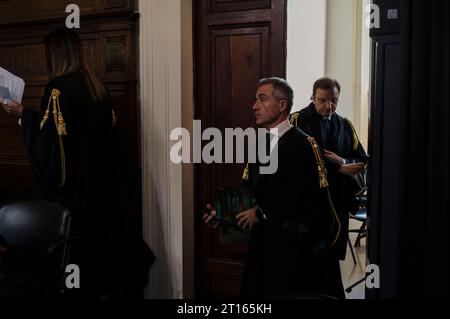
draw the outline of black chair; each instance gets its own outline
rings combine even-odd
[[[358,195],[359,203],[359,210],[354,214],[350,214],[350,218],[358,221],[362,223],[360,228],[354,229],[349,229],[349,233],[358,233],[357,237],[355,241],[354,247],[356,248],[360,247],[360,243],[361,239],[367,236],[367,195]],[[355,287],[366,281],[366,275],[358,281],[347,288],[345,290],[346,293],[350,293]],[[348,237],[349,248],[350,247],[355,266],[357,263],[352,243]]]
[[[357,263],[353,247],[358,248],[361,244],[361,239],[365,238],[367,235],[367,196],[365,195],[358,196],[359,202],[359,210],[354,214],[349,213],[349,218],[361,222],[361,226],[357,229],[349,229],[348,233],[358,233],[354,246],[353,246],[351,242],[350,237],[348,237],[348,242],[351,252],[355,266]]]
[[[0,236],[4,252],[2,253],[3,267],[3,279],[0,278],[0,298],[10,299],[36,297],[49,298],[60,295],[64,282],[64,275],[69,255],[69,249],[68,240],[70,224],[70,211],[54,203],[46,201],[35,201],[6,205],[0,209]]]

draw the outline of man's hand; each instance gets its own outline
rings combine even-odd
[[[251,230],[254,225],[258,223],[258,219],[256,216],[256,208],[252,208],[237,215],[236,218],[238,221],[238,225],[244,230],[248,228]]]
[[[326,150],[324,152],[324,157],[331,162],[341,165],[344,165],[345,163],[344,159],[336,154],[336,153]]]
[[[215,209],[212,205],[208,204],[206,206],[209,211],[209,212],[204,214],[203,217],[205,224],[210,225],[215,228],[219,225],[215,219],[217,215],[217,213]]]
[[[350,164],[342,165],[339,171],[338,172],[345,175],[352,177],[362,172],[365,168],[365,164],[363,163],[352,163],[354,164]]]
[[[20,117],[23,111],[24,107],[19,103],[15,101],[7,100],[6,100],[1,97],[0,98],[0,104],[7,114],[10,114],[17,117]]]

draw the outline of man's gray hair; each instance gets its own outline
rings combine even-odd
[[[290,115],[293,105],[294,96],[294,92],[290,84],[284,79],[276,77],[272,77],[270,78],[265,78],[260,80],[259,83],[258,88],[265,85],[271,84],[274,89],[274,96],[279,100],[283,100],[283,99],[287,101],[287,114]]]

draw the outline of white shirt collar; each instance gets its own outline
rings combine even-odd
[[[275,128],[270,129],[270,133],[277,136],[278,138],[279,139],[290,130],[293,126],[287,118],[286,120],[277,125]],[[275,130],[272,129],[277,129],[277,131]]]

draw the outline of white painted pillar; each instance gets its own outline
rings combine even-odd
[[[150,273],[150,284],[146,292],[146,298],[183,298],[184,294],[183,239],[183,171],[182,166],[173,164],[170,160],[170,133],[174,128],[182,127],[182,31],[191,34],[191,30],[182,30],[182,0],[139,0],[140,22],[139,48],[140,60],[141,135],[143,180],[143,219],[144,237],[156,254],[157,260]]]

